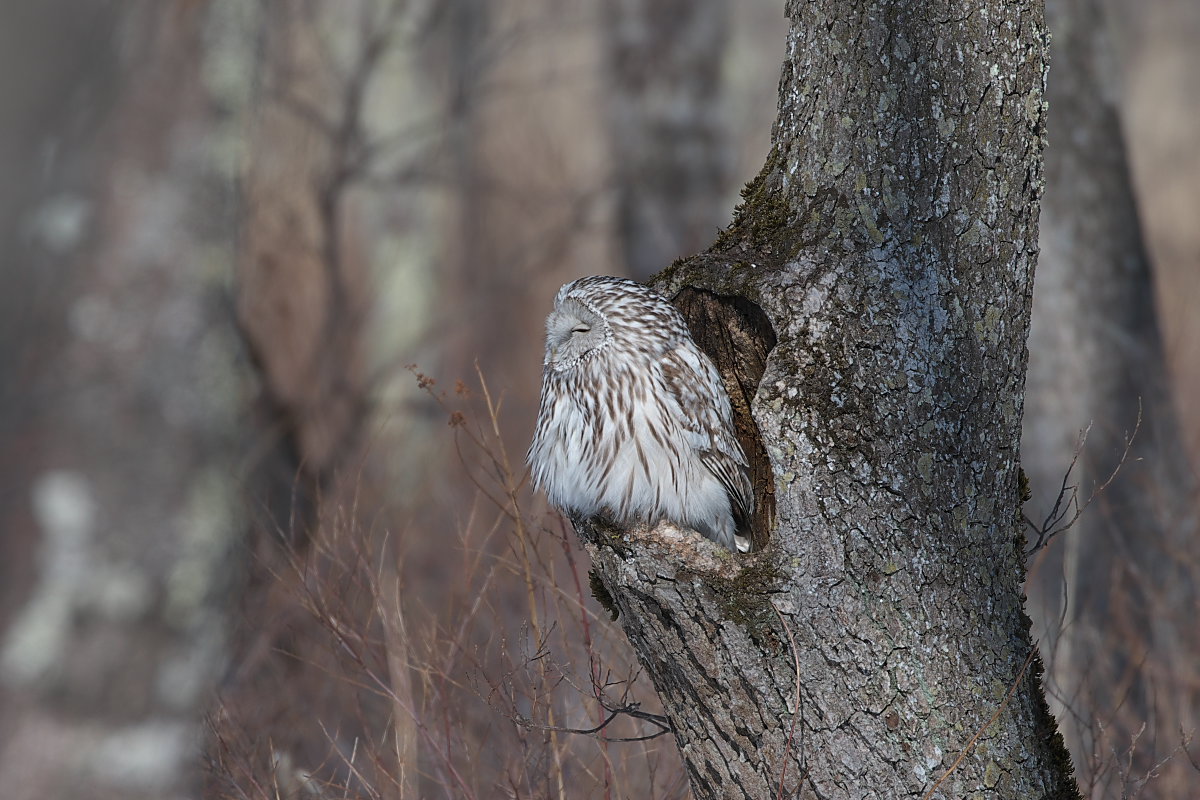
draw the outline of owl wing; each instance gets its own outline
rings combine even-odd
[[[753,491],[747,472],[747,461],[735,435],[730,402],[719,374],[709,358],[694,346],[683,345],[669,350],[662,357],[661,364],[669,398],[678,409],[677,419],[689,442],[706,468],[722,483],[729,495],[735,523],[739,531],[749,531],[754,509]]]

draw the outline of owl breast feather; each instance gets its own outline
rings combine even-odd
[[[534,482],[557,508],[585,518],[602,515],[619,524],[654,523],[666,519],[698,531],[733,550],[735,530],[730,494],[718,476],[705,463],[703,454],[712,452],[711,436],[685,421],[677,398],[666,381],[660,364],[651,364],[642,369],[604,369],[603,359],[588,359],[587,369],[546,374],[541,418],[530,454]],[[606,372],[602,378],[587,372]]]

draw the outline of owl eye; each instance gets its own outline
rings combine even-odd
[[[587,333],[591,330],[590,326],[580,324],[574,327],[571,332],[574,333]]]

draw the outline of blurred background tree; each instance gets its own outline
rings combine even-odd
[[[200,80],[206,55],[203,8],[144,1],[110,5],[58,0],[6,3],[0,14],[1,97],[0,192],[0,511],[0,795],[17,798],[156,798],[193,796],[199,777],[200,716],[211,704],[213,680],[226,659],[231,591],[243,566],[233,547],[244,526],[235,471],[243,418],[235,358],[237,337],[222,299],[229,287],[234,225],[231,174],[219,164],[215,111]]]
[[[1046,683],[1085,783],[1096,796],[1126,796],[1154,773],[1160,786],[1200,785],[1200,776],[1186,758],[1170,758],[1200,722],[1200,626],[1177,610],[1200,605],[1200,545],[1196,473],[1191,465],[1181,417],[1177,414],[1155,288],[1195,285],[1197,263],[1170,265],[1158,275],[1152,267],[1119,110],[1121,76],[1111,15],[1103,0],[1048,0],[1047,17],[1056,48],[1046,93],[1051,107],[1042,224],[1022,459],[1034,495],[1025,512],[1041,527],[1062,493],[1065,468],[1079,454],[1062,507],[1072,519],[1071,491],[1079,507],[1096,498],[1071,528],[1033,559],[1028,589],[1051,670]]]
[[[0,243],[0,784],[20,798],[193,796],[203,760],[209,796],[301,795],[328,781],[364,796],[494,796],[497,785],[514,794],[673,797],[687,792],[668,738],[630,744],[548,732],[525,723],[592,728],[625,699],[655,709],[621,636],[592,599],[574,538],[519,485],[537,394],[542,319],[558,284],[584,273],[648,274],[708,243],[767,154],[785,28],[780,3],[499,0],[158,0],[95,5],[74,0],[11,0],[0,7]],[[1035,331],[1118,343],[1096,348],[1032,341],[1025,465],[1034,485],[1033,517],[1057,488],[1079,429],[1094,425],[1076,477],[1085,496],[1106,471],[1140,395],[1144,420],[1120,485],[1032,563],[1031,606],[1082,780],[1107,797],[1178,746],[1175,710],[1195,708],[1195,483],[1200,417],[1187,402],[1169,404],[1200,392],[1200,152],[1193,133],[1200,125],[1200,8],[1188,0],[1155,0],[1071,25],[1076,3],[1050,7],[1057,41],[1051,86],[1078,121],[1051,124],[1045,235],[1090,217],[1113,220],[1095,232],[1048,241],[1035,303]],[[1118,262],[1134,287],[1104,313],[1091,290],[1115,275],[1053,279],[1101,234],[1120,248],[1140,239],[1142,261],[1087,260],[1097,270]],[[1191,761],[1177,753],[1140,796],[1187,797],[1200,782]],[[1054,167],[1063,131],[1083,138],[1083,168]],[[1056,282],[1083,312],[1050,311]],[[606,730],[619,737],[646,733],[646,724],[625,719]],[[405,364],[441,380],[422,389]],[[1083,192],[1105,174],[1118,189]],[[1143,720],[1134,762],[1122,760]],[[1073,352],[1076,366],[1044,360]]]

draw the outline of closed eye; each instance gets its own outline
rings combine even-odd
[[[587,333],[592,329],[588,326],[584,325],[578,325],[572,329],[571,333]]]

